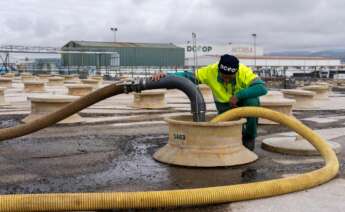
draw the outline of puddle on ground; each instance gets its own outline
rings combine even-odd
[[[299,173],[318,168],[323,163],[284,165],[274,162],[271,158],[287,158],[291,157],[267,152],[260,149],[258,143],[256,148],[260,159],[256,162],[247,165],[232,167],[208,168],[194,168],[170,165],[155,161],[152,157],[153,153],[165,144],[168,139],[167,135],[162,134],[158,135],[118,136],[103,135],[68,137],[61,136],[57,137],[34,139],[26,137],[6,142],[0,144],[0,149],[7,151],[0,151],[0,157],[3,157],[2,164],[10,163],[9,169],[0,174],[0,193],[4,194],[17,193],[77,192],[110,191],[139,191],[204,187],[217,186],[260,181],[270,179],[278,178],[284,174]],[[19,173],[38,176],[34,179],[25,178],[20,182],[11,180],[3,177],[10,176],[8,172]]]
[[[6,128],[15,126],[21,123],[21,120],[27,115],[14,115],[6,116],[8,115],[3,115],[2,117],[1,115],[0,124],[0,129],[2,128]]]

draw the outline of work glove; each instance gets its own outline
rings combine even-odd
[[[237,103],[238,105],[238,99],[235,95],[233,96],[232,96],[229,102],[230,106],[232,107],[230,108],[234,108],[238,107]]]
[[[151,80],[156,81],[160,80],[160,79],[165,77],[167,75],[163,72],[160,72],[156,73],[151,76]]]

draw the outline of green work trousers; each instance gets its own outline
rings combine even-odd
[[[249,117],[248,116],[247,121],[242,127],[242,140],[246,141],[255,139],[257,135],[257,130],[258,118],[253,117]],[[239,107],[246,106],[260,106],[260,102],[258,97],[254,98],[252,98],[244,99],[239,101],[238,104]],[[224,113],[226,111],[231,109],[231,108],[229,103],[223,103],[215,102],[218,112],[218,114]]]

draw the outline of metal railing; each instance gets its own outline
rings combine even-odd
[[[151,67],[141,66],[120,66],[116,67],[106,66],[102,67],[86,66],[66,66],[56,67],[42,66],[38,67],[33,65],[34,66],[29,66],[18,68],[17,72],[21,73],[22,72],[29,72],[35,75],[40,74],[61,74],[65,75],[72,74],[77,74],[83,77],[87,77],[89,75],[95,75],[97,74],[108,77],[110,79],[115,79],[121,77],[127,77],[131,78],[142,77],[148,77],[155,73],[162,71],[164,72],[173,73],[179,71],[192,71],[192,66],[191,68],[181,67],[157,67],[149,66]]]

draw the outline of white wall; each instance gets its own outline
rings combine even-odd
[[[197,44],[196,48],[197,54],[198,56],[211,55],[215,55],[232,54],[238,56],[254,56],[254,49],[252,45],[240,44],[236,45],[232,44],[231,45],[227,44],[223,45],[212,44],[208,44],[204,43],[205,44]],[[185,49],[185,56],[186,58],[193,57],[193,47],[191,43],[187,44],[184,44],[176,45]],[[259,56],[264,54],[264,51],[262,47],[256,47],[256,55]]]
[[[321,59],[256,59],[256,65],[259,66],[334,66],[339,65],[341,64],[340,60],[336,59],[331,59],[327,60]],[[253,66],[255,63],[254,59],[243,59],[239,58],[241,63],[251,66]]]
[[[337,59],[326,59],[328,60],[322,59],[269,59],[261,59],[257,58],[256,61],[256,65],[259,66],[313,66],[336,66],[341,65],[341,61]],[[209,64],[214,63],[219,61],[219,56],[199,56],[197,62],[199,67],[200,66],[204,66]],[[254,59],[243,58],[239,57],[240,62],[246,65],[250,66],[254,66],[255,61],[254,60]],[[185,65],[188,66],[194,66],[194,62],[193,57],[190,57],[185,59]]]

